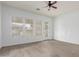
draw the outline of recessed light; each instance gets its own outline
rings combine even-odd
[[[35,9],[39,11],[41,9],[37,8]]]

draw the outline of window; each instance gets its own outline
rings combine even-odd
[[[31,35],[32,34],[33,22],[31,19],[27,19],[20,17],[14,17],[12,20],[12,34],[13,36],[20,35],[28,35],[26,34]]]

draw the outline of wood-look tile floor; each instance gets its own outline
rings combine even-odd
[[[76,45],[72,44],[59,41],[53,40],[47,40],[45,41],[38,42],[36,43],[26,44],[13,46],[7,47],[3,47],[5,48],[0,49],[0,56],[3,57],[79,57],[79,45]]]

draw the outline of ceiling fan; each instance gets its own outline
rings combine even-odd
[[[57,9],[57,7],[53,5],[57,3],[57,1],[47,1],[46,5],[47,4],[46,8],[47,7],[49,7],[48,11],[52,8]],[[36,10],[40,10],[38,7]]]
[[[53,1],[52,3],[52,1],[48,1],[48,3],[46,7],[49,7],[48,11],[52,8],[57,9],[57,7],[53,5],[57,3],[57,1]]]

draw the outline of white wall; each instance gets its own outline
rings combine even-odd
[[[55,23],[54,28],[55,33],[53,34],[55,34],[54,37],[57,41],[58,40],[72,43],[79,44],[79,10],[78,12],[74,12],[68,13],[63,14],[55,19]]]
[[[32,14],[32,13],[21,10],[20,10],[16,8],[5,5],[3,5],[2,8],[3,15],[1,16],[3,16],[2,19],[3,17],[2,22],[2,46],[6,46],[18,44],[27,43],[36,41],[40,41],[42,39],[35,39],[35,37],[29,37],[31,38],[26,37],[28,38],[22,37],[18,37],[16,38],[12,37],[11,33],[11,29],[12,25],[11,27],[12,16],[26,17],[26,18],[35,20],[48,21],[49,23],[49,31],[48,35],[49,33],[49,38],[53,38],[52,37],[51,33],[52,34],[51,30],[52,31],[51,19],[47,17],[34,14]],[[51,26],[51,27],[50,28],[50,26]]]
[[[0,47],[1,45],[1,4],[0,6]]]

